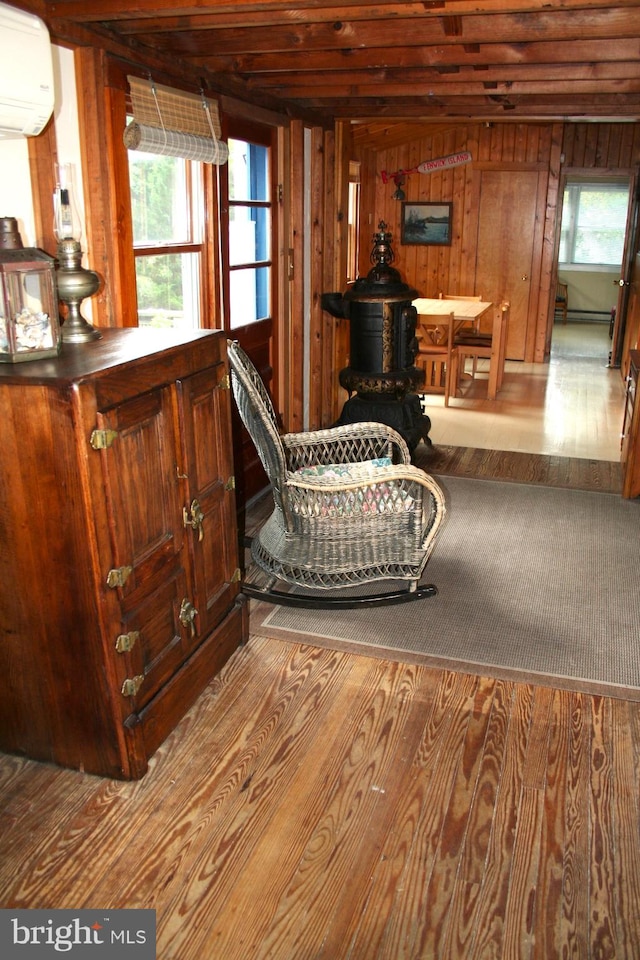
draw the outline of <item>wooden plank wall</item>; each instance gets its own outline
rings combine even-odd
[[[536,316],[531,318],[529,341],[535,353],[530,359],[543,360],[548,347],[549,295],[555,274],[556,228],[559,208],[558,195],[563,175],[590,170],[599,174],[632,173],[640,161],[640,123],[587,123],[565,124],[564,130],[551,123],[495,123],[460,124],[448,130],[439,129],[399,146],[363,151],[357,158],[361,160],[363,206],[360,235],[360,274],[366,274],[370,268],[368,260],[373,232],[382,219],[394,237],[395,264],[406,282],[416,287],[423,296],[437,296],[440,291],[466,293],[475,291],[478,226],[477,206],[480,172],[489,169],[503,170],[536,169],[547,179],[546,202],[542,207],[544,243],[536,249],[532,275],[541,290]],[[395,189],[393,181],[384,183],[381,174],[413,169],[423,161],[445,156],[467,150],[472,153],[473,163],[430,174],[408,174],[403,187],[407,201],[453,202],[453,241],[450,247],[403,246],[400,241],[401,202],[391,199]],[[559,134],[562,138],[563,164],[557,163]],[[502,238],[503,243],[518,244],[518,236]]]
[[[476,186],[478,170],[487,168],[514,169],[549,164],[552,124],[463,124],[405,144],[375,153],[375,205],[374,230],[380,220],[384,220],[394,237],[395,265],[409,284],[418,285],[422,296],[435,296],[441,290],[460,292],[474,288],[477,233]],[[467,150],[472,153],[473,163],[428,174],[408,174],[403,189],[409,202],[453,202],[453,241],[450,247],[403,246],[400,242],[401,203],[392,199],[395,188],[393,182],[384,184],[380,173],[414,169],[421,162]],[[368,257],[371,230],[369,223],[361,232],[361,254]],[[363,164],[363,194],[370,197],[364,178],[371,165]]]

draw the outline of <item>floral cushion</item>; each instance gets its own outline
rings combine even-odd
[[[315,465],[298,469],[295,474],[300,476],[307,477],[323,476],[329,478],[342,478],[365,479],[373,473],[377,468],[391,465],[391,458],[383,457],[356,463]]]

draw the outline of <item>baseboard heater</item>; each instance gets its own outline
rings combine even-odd
[[[582,310],[574,310],[568,309],[568,321],[583,322],[598,322],[609,323],[611,319],[611,312]]]

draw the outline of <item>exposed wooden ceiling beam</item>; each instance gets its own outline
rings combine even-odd
[[[423,119],[436,124],[459,118],[530,118],[554,120],[573,118],[640,119],[640,0],[380,0],[375,4],[357,0],[302,0],[292,5],[289,0],[10,0],[45,17],[54,38],[62,42],[99,45],[112,54],[151,69],[172,67],[192,83],[202,78],[209,90],[326,126],[335,119],[402,118],[406,126]]]
[[[264,52],[285,54],[297,50],[308,52],[326,50],[336,53],[343,50],[367,50],[384,48],[435,47],[454,45],[491,44],[497,41],[504,44],[530,43],[533,38],[542,38],[546,41],[562,43],[582,39],[618,40],[640,35],[640,8],[608,8],[582,12],[578,34],[574,13],[561,9],[533,14],[500,14],[466,16],[462,34],[451,36],[446,34],[440,18],[416,20],[408,31],[406,22],[398,19],[367,21],[276,25],[267,30],[262,28],[238,26],[214,31],[188,31],[136,35],[141,43],[191,57],[209,56],[212,48],[225,51],[226,55]]]
[[[341,3],[323,5],[314,0],[300,0],[294,5],[288,0],[175,0],[160,2],[152,0],[41,0],[52,16],[84,23],[135,20],[156,20],[174,17],[185,23],[186,18],[193,18],[195,27],[202,30],[204,20],[217,21],[221,24],[237,22],[238,17],[257,18],[256,22],[271,24],[296,19],[302,22],[323,19],[370,19],[382,16],[415,17],[436,17],[450,15],[475,14],[485,11],[512,13],[537,12],[549,9],[550,0],[447,0],[416,2],[393,0],[371,4],[363,0],[345,0]],[[609,0],[553,0],[553,6],[568,10],[585,10],[611,7]],[[638,0],[618,0],[617,7],[633,7],[638,5]]]
[[[572,64],[589,66],[610,63],[632,63],[640,58],[640,37],[622,40],[614,44],[601,41],[569,41],[561,45],[555,42],[514,45],[498,43],[481,47],[477,53],[467,53],[459,46],[439,50],[425,47],[385,48],[346,51],[337,58],[325,53],[304,53],[245,55],[212,54],[201,58],[189,58],[189,62],[224,72],[256,76],[270,73],[313,74],[319,79],[326,74],[387,69],[405,70],[411,68],[431,67],[437,69],[452,68],[494,68],[498,71],[516,65],[564,65],[570,74]],[[408,85],[413,81],[408,76]]]

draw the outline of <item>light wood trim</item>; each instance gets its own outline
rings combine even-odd
[[[285,378],[284,411],[286,429],[293,432],[304,430],[303,389],[304,351],[304,329],[303,320],[305,309],[304,261],[305,246],[304,159],[305,155],[304,126],[302,121],[293,119],[290,125],[290,217],[288,243],[292,266],[289,285],[289,304],[290,318],[287,342],[283,343],[284,355],[289,360],[284,362],[288,372]]]
[[[101,275],[104,284],[92,302],[95,323],[99,326],[137,326],[137,302],[127,158],[122,136],[126,123],[126,106],[124,90],[109,86],[107,57],[102,50],[82,47],[75,51],[76,77],[80,133],[83,144],[83,175],[86,213],[87,257],[90,266]]]

